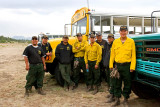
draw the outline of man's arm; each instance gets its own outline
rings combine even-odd
[[[88,69],[88,57],[87,48],[85,51],[84,60],[86,65],[86,69]]]
[[[45,71],[46,69],[45,58],[43,57],[41,57],[44,69]]]
[[[132,46],[132,51],[131,49],[132,53],[131,60],[130,72],[133,72],[135,70],[136,64],[136,52],[135,43],[133,41]]]
[[[59,45],[56,47],[55,54],[55,55],[58,60],[59,62],[60,60],[60,54],[59,56],[60,52]]]
[[[26,70],[29,70],[29,64],[27,56],[24,56],[24,58],[26,66]]]
[[[97,49],[98,49],[97,52],[97,56],[98,54],[96,63],[95,68],[97,69],[99,65],[100,61],[101,63],[102,57],[102,47],[99,45]]]
[[[110,50],[111,50],[110,57],[109,68],[112,69],[113,69],[113,65],[115,58],[115,52],[114,47],[115,49],[114,41],[113,44]]]
[[[49,48],[49,52],[45,53],[47,54],[45,55],[52,56],[52,48],[50,44],[51,43],[47,43]]]
[[[87,41],[83,42],[84,44],[83,48],[81,45],[80,51],[85,51],[86,47],[88,46],[88,42]]]
[[[72,47],[72,52],[75,53],[79,52],[80,51],[78,47],[75,46],[77,42],[75,42]]]
[[[72,51],[72,45],[71,47],[71,62],[74,58],[74,53]]]

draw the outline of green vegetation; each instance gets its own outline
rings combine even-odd
[[[0,36],[0,43],[12,43],[16,42],[21,43],[30,43],[30,40],[19,40],[13,39],[8,37]]]

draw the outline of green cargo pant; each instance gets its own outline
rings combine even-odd
[[[59,62],[59,69],[61,73],[62,77],[64,80],[64,87],[69,87],[67,86],[73,85],[73,81],[71,79],[71,64],[60,64]]]
[[[97,68],[99,69],[95,69],[96,61],[88,61],[89,68],[88,77],[87,76],[88,80],[87,78],[89,85],[101,86],[100,85],[100,78],[99,80],[100,76],[100,67]]]
[[[116,78],[111,78],[110,76],[111,70],[108,69],[108,72],[109,76],[108,74],[109,78],[109,87],[110,85],[109,93],[114,95],[115,86]]]
[[[30,67],[28,73],[26,77],[26,81],[27,80],[25,88],[27,89],[31,89],[32,87],[35,83],[36,82],[37,89],[38,88],[42,88],[43,86],[44,73],[43,64],[34,64],[36,65],[30,64]]]
[[[87,75],[86,68],[86,66],[84,60],[84,58],[82,57],[76,58],[75,56],[74,61],[79,61],[79,64],[75,67],[74,65],[73,74],[73,80],[77,86],[78,84],[80,79],[80,75],[81,69],[83,70],[85,82],[88,87]]]
[[[103,80],[104,78],[106,82],[106,76],[105,67],[103,65],[102,60],[99,64],[100,70],[100,84]]]
[[[108,66],[105,70],[106,77],[106,81],[108,85],[109,88],[110,86],[110,79],[111,81],[110,75],[110,71]]]
[[[114,93],[116,97],[120,98],[121,97],[121,93],[125,98],[129,98],[129,96],[131,92],[131,78],[130,67],[130,63],[123,65],[119,64],[115,64],[117,65],[118,72],[120,73],[120,78],[118,79],[116,79],[115,84],[115,88]],[[122,80],[124,82],[124,86],[123,91],[121,90],[122,86]]]

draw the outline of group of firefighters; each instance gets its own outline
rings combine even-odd
[[[69,39],[68,36],[63,36],[61,43],[56,47],[55,55],[59,63],[59,69],[64,80],[64,91],[75,90],[78,86],[80,78],[80,74],[83,70],[85,83],[87,88],[87,92],[93,91],[92,94],[94,95],[99,92],[99,88],[103,79],[103,77],[108,84],[109,93],[111,93],[105,97],[108,97],[107,102],[108,103],[114,102],[112,106],[116,106],[120,104],[120,100],[121,94],[125,97],[123,103],[126,104],[128,103],[128,99],[131,92],[131,73],[135,70],[136,62],[136,57],[135,44],[133,39],[127,37],[128,31],[127,26],[121,26],[119,32],[121,38],[115,39],[113,34],[109,34],[107,38],[108,42],[102,39],[102,33],[95,33],[97,34],[91,33],[89,36],[90,43],[87,41],[83,40],[81,32],[77,34],[77,40],[72,46],[68,42]],[[45,34],[42,38],[42,43],[38,44],[37,36],[32,36],[32,44],[26,47],[23,53],[25,61],[26,66],[26,70],[28,70],[28,73],[26,77],[27,82],[25,87],[26,89],[25,96],[29,96],[29,94],[33,85],[37,89],[38,93],[42,95],[46,95],[45,94],[42,89],[43,85],[44,71],[50,67],[45,64],[45,58],[52,55],[52,49],[49,43],[47,42],[48,38]],[[123,90],[122,89],[122,82],[124,83]],[[73,71],[71,66],[73,61]]]

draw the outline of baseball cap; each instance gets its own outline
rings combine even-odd
[[[68,36],[64,35],[63,38],[68,39],[69,39]]]
[[[48,39],[48,36],[44,35],[43,34],[42,39]]]
[[[37,36],[32,36],[32,40],[37,40]]]
[[[96,35],[92,34],[91,33],[90,38],[95,38],[95,36]]]
[[[77,33],[76,36],[79,37],[77,36],[82,36],[82,34],[81,33]]]
[[[128,30],[127,26],[124,26],[124,25],[120,27],[120,31],[123,30],[129,31]]]
[[[110,37],[114,38],[114,35],[112,34],[108,34],[108,39]]]
[[[102,35],[99,31],[98,33],[97,31],[96,36],[101,36]]]

